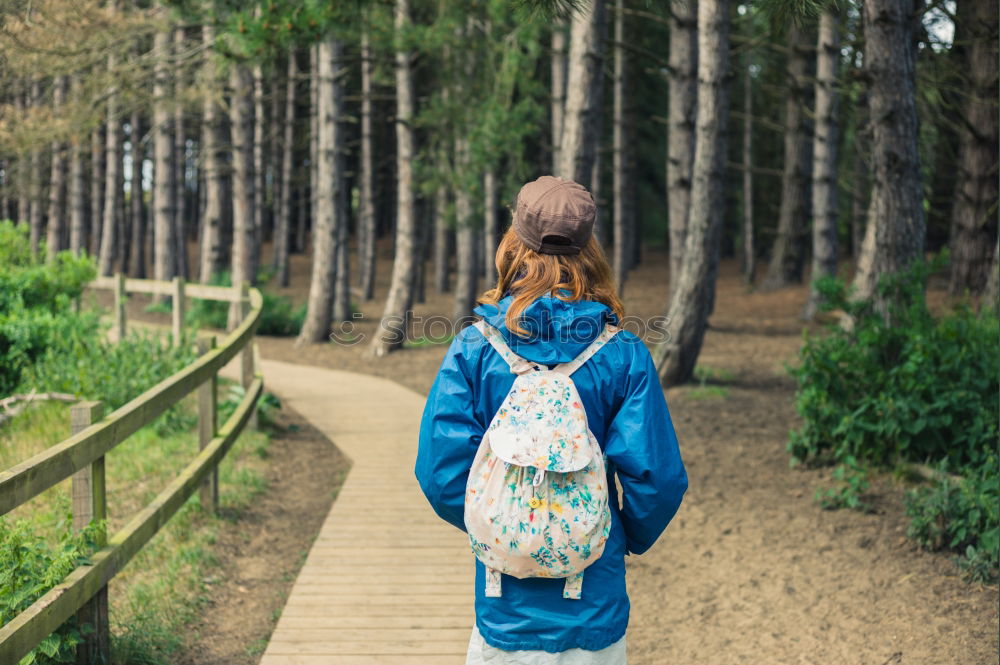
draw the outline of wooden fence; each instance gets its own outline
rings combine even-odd
[[[0,629],[0,664],[15,664],[73,615],[93,628],[78,651],[77,663],[107,663],[110,655],[107,613],[107,584],[199,487],[203,506],[216,510],[218,465],[253,416],[263,388],[263,378],[254,371],[253,337],[261,316],[262,298],[257,289],[188,285],[177,279],[172,282],[128,279],[121,276],[96,279],[90,286],[115,290],[115,318],[120,340],[125,331],[125,300],[127,291],[172,296],[174,344],[181,343],[185,298],[191,297],[235,303],[239,308],[240,322],[216,349],[214,338],[202,341],[199,359],[103,418],[100,402],[83,402],[71,407],[71,437],[0,474],[0,516],[7,513],[65,479],[72,477],[74,528],[81,528],[95,520],[101,523],[106,516],[104,456],[140,428],[153,422],[158,416],[187,395],[198,390],[200,452],[159,495],[110,538],[98,533],[98,549],[89,560]],[[218,428],[216,390],[218,371],[237,355],[241,354],[241,380],[246,392],[236,411]]]

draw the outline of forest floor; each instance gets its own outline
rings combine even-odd
[[[708,379],[698,384],[665,389],[690,479],[690,489],[678,514],[660,542],[644,556],[628,558],[629,582],[633,608],[628,636],[631,665],[704,662],[719,665],[732,663],[994,665],[998,657],[998,588],[965,583],[948,555],[924,552],[907,539],[902,500],[905,487],[889,477],[876,480],[867,499],[875,512],[825,511],[812,499],[816,488],[829,484],[829,470],[791,469],[785,448],[789,431],[799,425],[793,404],[794,384],[785,367],[796,362],[804,325],[799,317],[808,292],[802,286],[766,293],[747,291],[733,262],[722,262],[716,304],[699,363]],[[365,339],[353,346],[328,344],[298,348],[291,338],[260,338],[261,355],[266,358],[385,376],[426,395],[447,345],[417,345],[374,361],[365,353],[380,316],[392,257],[381,251],[376,299],[361,305],[355,333]],[[627,314],[642,317],[662,315],[667,291],[667,258],[664,252],[648,251],[641,266],[631,273],[624,298]],[[298,255],[293,258],[292,288],[276,290],[300,303],[306,300],[309,260]],[[448,315],[452,296],[428,293],[428,301],[413,308],[416,316]],[[216,605],[218,630],[226,631],[226,613],[238,624],[240,612]],[[943,301],[941,290],[931,290],[931,303]]]

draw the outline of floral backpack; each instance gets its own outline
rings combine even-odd
[[[551,369],[531,363],[513,353],[498,330],[480,320],[476,326],[517,376],[512,387],[486,431],[472,465],[466,490],[464,517],[473,552],[486,568],[486,597],[501,597],[501,573],[518,577],[566,578],[563,598],[580,599],[584,569],[602,555],[611,526],[608,485],[604,455],[588,426],[586,414],[571,375],[618,332],[610,325],[575,359]]]

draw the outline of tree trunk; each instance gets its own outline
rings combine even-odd
[[[1000,311],[1000,236],[994,244],[994,253],[992,262],[980,306],[992,307],[996,311]]]
[[[107,103],[106,154],[106,165],[102,228],[98,267],[98,275],[111,275],[116,257],[116,250],[121,240],[119,215],[122,193],[120,185],[122,165],[122,130],[119,115],[119,102],[117,92],[112,90],[108,96]],[[108,71],[114,71],[116,64],[116,55],[108,55]]]
[[[567,95],[563,120],[563,129],[560,144],[560,161],[556,175],[585,185],[590,183],[595,156],[600,136],[600,115],[606,17],[605,0],[593,0],[572,15],[567,81]]]
[[[628,171],[629,162],[625,115],[626,111],[626,103],[625,95],[627,59],[623,45],[625,41],[625,29],[624,0],[615,0],[616,15],[614,33],[613,134],[613,183],[612,187],[614,236],[613,261],[614,278],[620,296],[624,295],[625,284],[632,261],[631,249],[632,241],[632,226],[627,216],[626,192],[629,188],[628,179],[630,175]]]
[[[336,252],[335,285],[332,316],[339,321],[351,320],[350,276],[349,253],[349,209],[348,188],[345,183],[346,159],[344,128],[340,123],[343,113],[343,66],[340,62],[341,51],[339,47],[333,56],[334,60],[332,68],[334,79],[332,86],[334,118],[334,141],[333,145],[334,157],[334,196],[330,204],[335,206],[334,217],[336,232]]]
[[[223,249],[224,223],[225,216],[224,203],[226,188],[226,152],[224,147],[226,143],[224,127],[225,115],[220,112],[218,99],[213,94],[207,94],[203,102],[203,114],[201,148],[205,183],[205,207],[203,215],[200,254],[199,280],[204,283],[211,283],[225,268],[225,258]],[[215,39],[214,28],[206,25],[203,29],[203,43],[206,49],[205,68],[206,72],[205,81],[220,83],[214,60],[216,56],[213,51]]]
[[[188,281],[190,275],[188,263],[187,244],[190,207],[188,203],[187,170],[187,139],[184,106],[178,100],[175,105],[174,114],[174,194],[175,198],[174,219],[175,230],[174,237],[177,243],[176,254],[177,265],[175,274]],[[186,38],[184,28],[177,28],[174,32],[174,52],[177,57],[184,51]],[[179,72],[175,72],[175,88],[183,87]]]
[[[29,215],[29,232],[31,252],[34,256],[38,255],[44,222],[43,209],[43,172],[42,155],[39,149],[35,148],[30,151],[30,193],[31,203]],[[31,104],[36,106],[41,103],[41,84],[36,78],[31,84]]]
[[[728,115],[729,35],[729,0],[700,0],[698,8],[698,79],[695,152],[693,166],[691,205],[680,277],[671,297],[668,313],[670,336],[658,349],[658,369],[661,381],[668,385],[675,385],[690,380],[702,345],[715,285],[716,268],[724,209],[723,186]]]
[[[483,262],[483,275],[487,285],[496,283],[497,277],[495,262],[495,255],[497,248],[500,226],[497,211],[496,174],[489,169],[484,176],[484,200]]]
[[[156,58],[154,69],[153,110],[154,209],[153,218],[154,238],[153,249],[154,279],[168,282],[175,274],[177,241],[175,235],[174,215],[175,215],[173,154],[172,117],[168,103],[171,92],[167,59],[170,48],[170,33],[158,32],[154,38],[154,51]]]
[[[371,352],[376,356],[382,356],[394,349],[402,346],[415,271],[414,247],[416,230],[412,165],[414,154],[412,123],[414,114],[412,73],[410,61],[412,53],[398,49],[395,54],[396,100],[396,132],[397,146],[396,157],[398,190],[397,201],[395,256],[389,292],[380,328],[372,343]],[[396,0],[394,23],[397,37],[401,37],[410,25],[409,0]]]
[[[819,278],[835,276],[837,272],[837,222],[838,218],[837,173],[839,136],[838,119],[838,63],[840,56],[839,17],[832,5],[820,15],[817,48],[817,70],[815,86],[815,131],[813,144],[812,195],[813,229],[813,251],[810,294],[803,316],[807,319],[813,319],[821,302],[821,297],[815,283]]]
[[[366,302],[374,297],[375,270],[376,266],[376,217],[374,195],[374,164],[372,82],[374,65],[370,42],[370,28],[366,23],[362,30],[361,53],[361,82],[362,88],[361,111],[361,142],[359,184],[358,246],[361,296]]]
[[[318,164],[320,160],[318,140],[319,132],[319,115],[318,46],[314,46],[309,50],[310,70],[310,153],[309,162],[310,172],[309,189],[310,193],[309,220],[315,234],[317,215],[317,192],[320,186],[317,179]],[[305,229],[301,227],[298,246],[300,251],[305,251],[306,234]]]
[[[743,195],[742,205],[743,211],[743,263],[744,281],[748,286],[753,284],[756,267],[756,258],[754,242],[754,230],[752,148],[753,101],[751,68],[748,53],[747,62],[743,72],[744,82],[744,98],[742,135],[742,149],[743,171],[742,175]]]
[[[71,138],[70,161],[69,209],[70,213],[70,251],[78,255],[86,250],[86,185],[83,158],[82,136],[76,135]],[[78,79],[74,79],[73,87],[74,91],[74,98],[76,98],[80,84]]]
[[[777,289],[793,283],[802,283],[808,226],[810,167],[810,149],[811,145],[806,107],[807,98],[810,45],[807,32],[793,22],[789,30],[789,52],[786,71],[789,87],[785,102],[785,122],[781,204],[779,210],[777,233],[772,249],[768,270],[762,285],[764,289]]]
[[[57,141],[52,143],[51,165],[48,210],[47,241],[47,257],[49,261],[54,260],[56,253],[63,248],[63,240],[66,230],[65,208],[64,203],[65,196],[66,164],[65,145]],[[53,84],[53,112],[58,114],[60,107],[65,103],[66,81],[65,76],[55,77]]]
[[[985,289],[992,262],[990,248],[997,233],[997,210],[998,188],[997,177],[998,137],[997,100],[1000,95],[998,88],[997,43],[998,8],[996,2],[959,2],[959,21],[967,14],[965,34],[969,36],[964,71],[966,96],[960,113],[958,169],[951,216],[951,268],[949,293],[958,294],[966,290],[979,294]]]
[[[10,220],[10,210],[12,187],[10,180],[10,176],[13,170],[12,163],[13,160],[8,159],[0,160],[0,169],[3,173],[2,183],[0,181],[0,220]]]
[[[17,168],[18,198],[16,223],[21,224],[28,224],[30,219],[31,181],[30,158],[26,160],[23,156],[18,159]],[[28,94],[22,82],[15,94],[15,106],[17,117],[24,117],[26,106],[30,106],[30,100],[26,99]]]
[[[103,216],[105,164],[103,127],[94,130],[91,135],[90,182],[90,204],[89,227],[90,233],[89,254],[93,256],[97,255],[99,251]],[[85,239],[84,245],[85,249],[88,245]]]
[[[603,155],[599,145],[595,150],[591,173],[588,180],[584,185],[589,185],[589,189],[597,207],[595,223],[593,229],[593,234],[602,245],[606,245],[611,238],[611,225],[608,221],[608,215],[602,213],[605,203],[601,186],[601,179],[603,164]]]
[[[866,68],[870,82],[870,121],[872,128],[872,190],[868,216],[869,222],[854,282],[856,298],[873,299],[878,310],[885,312],[887,303],[876,287],[881,276],[899,272],[922,258],[925,230],[918,144],[918,122],[915,99],[915,47],[912,28],[913,4],[908,0],[870,0],[863,5]]]
[[[695,124],[698,83],[697,79],[698,57],[697,26],[698,0],[678,0],[671,5],[668,99],[668,138],[666,171],[670,256],[670,289],[672,294],[679,282],[691,199],[693,157],[695,149]]]
[[[253,117],[253,78],[250,69],[244,65],[233,65],[230,77],[232,92],[229,112],[232,138],[233,222],[233,237],[231,263],[232,284],[236,285],[246,282],[253,284],[252,246],[254,241],[254,188],[253,155],[254,126]],[[235,305],[230,310],[229,324],[231,328],[239,316]]]
[[[452,320],[459,321],[471,314],[475,301],[478,275],[476,257],[476,234],[477,226],[474,222],[472,214],[472,201],[470,192],[466,187],[458,186],[455,191],[456,261],[455,300]],[[467,138],[461,137],[455,141],[455,156],[456,169],[459,174],[465,174],[470,168],[469,144]]]
[[[288,61],[285,104],[281,162],[281,176],[282,184],[280,206],[277,217],[274,234],[274,259],[273,266],[276,272],[279,285],[286,288],[289,284],[289,250],[291,223],[293,187],[292,186],[297,68],[295,48],[291,47],[288,52]]]
[[[264,83],[262,66],[258,64],[252,67],[253,87],[253,107],[252,154],[253,194],[252,235],[249,262],[250,266],[249,273],[255,281],[261,262],[261,247],[263,240],[267,201],[265,186],[265,139],[264,128],[265,124]]]
[[[562,138],[563,122],[566,99],[567,59],[567,38],[565,21],[560,20],[553,24],[551,39],[551,96],[550,101],[551,115],[552,167],[553,171],[559,171],[561,154],[560,149]]]
[[[860,94],[856,103],[855,139],[853,143],[854,159],[852,168],[853,176],[852,208],[851,215],[851,246],[852,257],[856,262],[860,256],[867,225],[867,217],[869,178],[869,140],[870,134],[867,120],[868,114],[868,93],[865,91]]]
[[[132,151],[130,204],[132,224],[131,231],[130,274],[137,278],[145,278],[147,273],[146,258],[146,219],[143,189],[143,173],[144,153],[142,115],[137,111],[133,111],[130,119]]]
[[[339,229],[347,221],[339,218],[342,209],[337,200],[341,197],[342,177],[337,151],[341,143],[339,122],[342,112],[341,81],[334,76],[334,64],[341,54],[341,43],[333,38],[327,38],[319,44],[316,53],[317,143],[318,156],[316,174],[317,191],[314,200],[316,215],[313,228],[313,259],[307,314],[297,344],[324,342],[328,339],[336,287]]]
[[[450,289],[450,272],[449,267],[452,250],[453,231],[448,222],[447,210],[449,201],[447,187],[439,186],[435,194],[434,217],[435,232],[434,249],[434,288],[437,293],[447,293]]]

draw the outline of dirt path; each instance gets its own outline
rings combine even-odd
[[[807,294],[802,286],[771,293],[747,293],[734,264],[722,262],[715,312],[699,363],[722,379],[713,385],[669,388],[666,393],[691,479],[691,489],[676,519],[653,551],[629,561],[629,582],[633,608],[629,635],[630,665],[710,663],[853,665],[995,665],[998,660],[998,589],[965,584],[947,555],[921,552],[906,539],[901,487],[885,481],[873,487],[874,514],[822,511],[811,497],[826,476],[820,471],[790,470],[785,445],[797,421],[792,402],[794,386],[783,367],[796,359],[803,325],[798,317]],[[364,356],[364,346],[321,345],[298,349],[287,339],[261,339],[263,357],[314,366],[351,370],[387,377],[426,395],[446,347],[411,348],[376,362]],[[625,295],[627,313],[643,317],[662,314],[667,283],[665,255],[647,252],[641,267],[632,273]],[[381,312],[391,257],[383,251],[376,301],[363,304],[357,335],[370,335]],[[308,263],[301,257],[293,258],[293,287],[284,293],[304,302]],[[451,298],[435,295],[414,310],[423,316],[451,311]],[[931,292],[930,301],[941,300],[941,292]]]
[[[177,665],[252,665],[258,662],[293,583],[349,467],[349,462],[327,438],[288,404],[275,414],[276,422],[268,449],[267,490],[257,497],[250,506],[236,514],[229,515],[219,531],[211,553],[219,562],[212,577],[204,579],[204,602],[199,619],[188,627],[184,650],[172,661]]]

